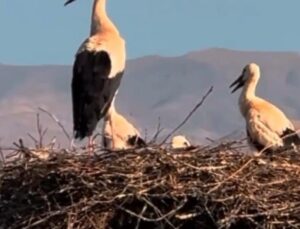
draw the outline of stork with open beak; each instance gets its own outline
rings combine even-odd
[[[233,93],[242,87],[242,91],[239,98],[239,105],[240,111],[246,122],[246,128],[249,142],[259,151],[264,151],[272,152],[279,149],[292,146],[300,145],[300,139],[296,132],[292,123],[280,109],[271,103],[257,96],[256,95],[256,87],[260,78],[260,69],[258,65],[254,63],[250,63],[244,67],[242,73],[230,86]]]

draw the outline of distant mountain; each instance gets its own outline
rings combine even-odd
[[[165,134],[177,126],[199,101],[210,86],[214,86],[214,91],[203,105],[179,132],[186,135],[195,142],[205,142],[205,137],[215,138],[238,132],[244,131],[244,123],[239,113],[237,105],[238,93],[232,95],[229,90],[229,84],[240,74],[243,67],[250,62],[256,62],[261,66],[262,76],[257,93],[281,107],[287,113],[289,117],[295,120],[300,120],[300,56],[295,53],[273,52],[245,52],[220,49],[207,49],[209,50],[198,51],[177,57],[148,56],[128,61],[125,75],[118,95],[117,102],[118,109],[138,126],[140,130],[150,136],[155,132],[159,117]],[[70,133],[72,129],[71,102],[70,92],[71,72],[71,66],[16,66],[0,64],[0,137],[3,144],[8,144],[29,132],[34,133],[36,112],[39,106],[44,107],[56,115]],[[65,139],[59,127],[46,115],[41,112],[42,125],[49,128],[48,136],[56,136],[61,143]]]

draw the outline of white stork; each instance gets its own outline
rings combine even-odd
[[[187,148],[191,146],[190,142],[187,140],[185,136],[181,135],[178,135],[173,137],[171,143],[171,147],[172,149]]]
[[[130,149],[130,148],[146,146],[145,141],[141,138],[138,130],[124,117],[116,111],[114,104],[114,99],[111,105],[104,120],[103,133],[103,145],[106,149],[115,150]]]
[[[91,22],[91,29],[90,36],[82,44],[77,52],[73,68],[72,91],[73,113],[73,127],[75,139],[82,139],[88,136],[89,140],[88,146],[91,152],[93,146],[92,135],[98,123],[107,113],[118,89],[124,72],[126,58],[125,41],[120,35],[116,27],[106,14],[106,0],[94,0]],[[68,0],[65,4],[66,5],[76,0]]]
[[[260,69],[258,65],[254,63],[251,63],[244,67],[243,71],[240,77],[231,84],[230,88],[234,86],[232,93],[234,93],[239,88],[244,87],[239,98],[239,105],[240,111],[246,122],[246,125],[248,140],[258,151],[266,150],[268,152],[273,152],[278,149],[291,146],[300,145],[300,139],[296,132],[292,123],[281,110],[269,102],[261,98],[257,97],[255,92],[257,84],[260,78]]]

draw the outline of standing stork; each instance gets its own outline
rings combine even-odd
[[[73,113],[73,127],[75,140],[89,137],[88,146],[90,153],[93,149],[92,135],[98,123],[107,113],[118,89],[124,72],[126,57],[125,42],[119,33],[116,27],[106,14],[106,0],[94,0],[91,22],[91,29],[90,36],[82,44],[77,52],[73,68],[72,91]],[[67,5],[76,0],[69,0],[64,4]]]
[[[103,133],[103,145],[106,149],[115,150],[130,149],[130,148],[147,146],[146,145],[145,141],[141,138],[138,130],[124,117],[119,113],[115,110],[114,99],[111,105],[104,120]]]
[[[244,87],[239,98],[239,105],[240,111],[246,122],[246,125],[248,140],[258,151],[266,150],[268,152],[275,152],[273,151],[285,147],[289,147],[295,145],[300,145],[300,139],[296,132],[292,123],[281,110],[269,102],[261,98],[257,97],[255,93],[257,84],[260,78],[260,69],[258,65],[254,63],[250,63],[244,67],[243,71],[240,77],[231,84],[229,88],[233,87],[232,94],[239,88]]]

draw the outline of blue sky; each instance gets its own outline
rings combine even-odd
[[[242,50],[294,51],[298,52],[300,48],[300,31],[299,27],[300,17],[300,0],[294,0],[199,0],[107,0],[109,15],[117,25],[127,43],[127,51],[129,59],[151,54],[170,56],[180,55],[190,51],[214,47],[218,47]],[[64,0],[0,0],[0,62],[11,64],[71,64],[77,48],[89,33],[92,0],[79,0],[68,7],[63,6]]]

